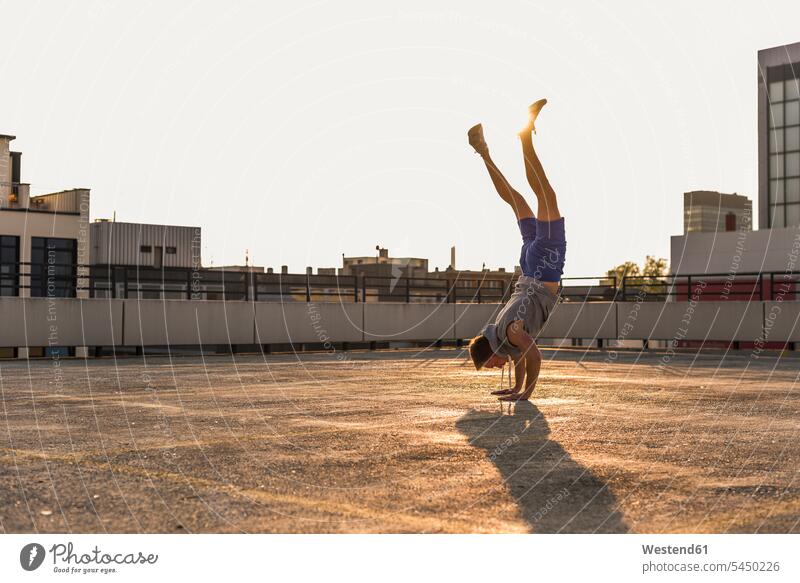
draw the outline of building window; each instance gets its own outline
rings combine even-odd
[[[770,226],[774,228],[781,228],[785,226],[785,205],[781,204],[777,204],[770,207],[771,213],[770,222]]]
[[[784,137],[785,147],[786,151],[795,151],[800,150],[800,127],[791,127],[784,130]]]
[[[784,81],[784,99],[788,101],[800,98],[800,87],[797,79],[789,79]]]
[[[800,123],[800,102],[796,101],[785,102],[784,107],[784,126],[792,126],[796,125]]]
[[[769,135],[769,149],[770,153],[778,153],[784,151],[784,133],[782,129],[778,130],[770,130]]]
[[[785,184],[784,180],[770,180],[770,204],[782,203],[784,202]]]
[[[34,237],[31,240],[30,291],[32,297],[75,297],[77,280],[77,241],[73,239]]]
[[[151,253],[152,251],[152,246],[148,245],[141,245],[140,248],[140,252],[143,253]]]
[[[800,204],[786,204],[786,222],[788,226],[800,225]]]
[[[781,127],[784,125],[783,120],[783,103],[772,103],[770,107],[770,113],[769,111],[770,121],[770,127]]]
[[[776,81],[769,84],[769,96],[771,101],[783,101],[783,89],[784,85],[783,81]]]
[[[177,253],[177,251],[176,247],[172,246],[169,246],[165,248],[166,255],[167,254],[173,254],[173,255]]]
[[[785,180],[784,188],[785,192],[785,199],[787,203],[800,203],[800,178],[792,178]]]
[[[769,226],[779,228],[787,226],[800,226],[800,206],[796,206],[800,201],[800,87],[796,78],[784,78],[788,74],[781,67],[769,72],[773,80],[768,83],[769,108],[767,113],[769,130],[768,139],[769,160],[768,169],[769,188],[768,192]]]
[[[15,236],[0,236],[0,296],[19,296],[19,237]]]

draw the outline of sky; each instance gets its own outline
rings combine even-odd
[[[429,257],[431,267],[446,267],[455,244],[459,269],[514,268],[521,243],[512,212],[496,195],[480,159],[466,143],[466,129],[481,121],[494,159],[517,190],[535,200],[526,182],[516,132],[525,122],[527,104],[543,96],[549,100],[537,123],[536,146],[565,216],[568,244],[565,277],[594,276],[626,260],[643,261],[646,254],[669,257],[669,237],[682,232],[682,192],[699,189],[736,192],[757,199],[757,50],[799,41],[800,2],[516,2],[494,3],[471,1],[319,2],[41,2],[0,0],[5,45],[0,54],[0,132],[17,136],[11,148],[23,152],[23,179],[35,194],[76,187],[91,187],[92,219],[116,216],[118,221],[202,226],[204,264],[243,264],[247,249],[254,264],[303,271],[306,266],[341,266],[341,255],[373,255],[378,244],[395,256]]]

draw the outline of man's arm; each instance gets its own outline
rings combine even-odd
[[[521,391],[526,377],[526,359],[522,356],[514,361],[514,392],[516,393]]]
[[[517,363],[524,362],[525,379],[524,390],[501,398],[508,401],[527,400],[531,395],[536,385],[540,371],[542,358],[539,349],[532,337],[525,331],[521,321],[518,320],[511,323],[507,328],[506,335],[510,343],[520,350],[522,357]],[[521,386],[517,388],[518,392],[522,387]]]

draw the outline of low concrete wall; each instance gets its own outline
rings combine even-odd
[[[584,303],[562,302],[556,306],[538,336],[542,338],[617,338],[617,305],[613,302],[598,302]]]
[[[146,346],[216,344],[254,344],[254,310],[252,302],[240,302],[175,300],[130,300],[123,300],[125,318],[123,344],[131,346]]]
[[[493,322],[498,312],[499,312],[503,304],[455,304],[454,337],[462,339],[469,339],[479,334],[487,323]]]
[[[423,341],[445,339],[451,340],[455,338],[454,333],[455,304],[414,304],[378,302],[362,304],[364,311],[364,341],[410,341],[419,340]]]
[[[800,342],[800,302],[792,301],[784,301],[780,302],[772,301],[764,302],[764,340],[768,342]]]
[[[689,302],[643,302],[639,304],[638,315],[633,321],[628,316],[628,312],[621,306],[618,313],[618,326],[622,335],[624,327],[625,339],[687,340],[754,341],[761,335],[763,323],[763,302],[704,301],[693,304]]]
[[[359,342],[363,340],[364,316],[362,303],[262,303],[255,303],[255,344],[291,343]]]
[[[22,298],[0,298],[0,346],[6,347],[29,346],[90,346],[120,344],[123,338],[123,307],[120,301],[110,302],[100,299]]]
[[[0,298],[0,346],[103,346],[228,345],[381,341],[425,341],[467,339],[478,334],[486,323],[493,320],[501,304],[316,303],[266,303],[174,300],[143,300]],[[755,342],[767,331],[766,341],[800,341],[800,302],[732,302],[622,302],[562,303],[557,305],[538,337],[545,338],[618,339],[633,340],[714,340]]]

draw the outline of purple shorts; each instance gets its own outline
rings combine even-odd
[[[525,218],[518,221],[523,240],[520,259],[522,274],[544,282],[556,282],[560,281],[563,271],[565,260],[566,246],[564,218],[562,217],[556,220],[548,222],[538,220],[534,218]]]

